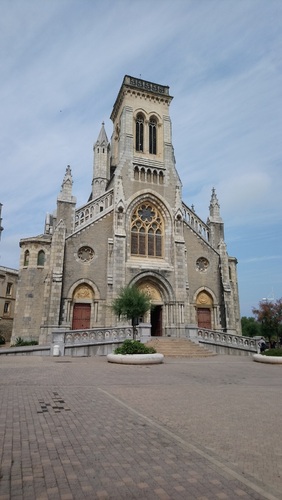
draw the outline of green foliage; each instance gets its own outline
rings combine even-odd
[[[275,348],[273,349],[269,349],[267,350],[260,354],[262,354],[266,356],[280,356],[278,357],[282,356],[282,348]]]
[[[253,313],[258,321],[261,325],[261,334],[269,339],[270,342],[272,336],[276,335],[277,340],[281,332],[282,312],[282,298],[275,301],[265,300],[259,302],[258,308],[253,308]]]
[[[131,320],[133,326],[138,324],[138,319],[142,316],[149,310],[151,306],[151,302],[149,296],[145,293],[141,291],[135,286],[128,286],[121,289],[118,296],[114,300],[112,304],[112,308],[116,315]],[[135,330],[134,333],[135,336]]]
[[[117,354],[152,354],[156,353],[156,350],[152,347],[148,347],[142,343],[138,341],[134,340],[128,340],[130,339],[126,340],[125,340],[121,346],[115,349],[114,353]]]
[[[0,335],[0,345],[4,345],[6,342],[4,336]]]
[[[11,347],[15,347],[26,346],[38,345],[38,342],[34,340],[24,340],[20,337],[17,337],[16,340],[15,344],[11,345]]]
[[[259,322],[253,317],[247,317],[243,316],[241,319],[242,333],[243,336],[252,337],[257,336],[261,336],[261,326]]]

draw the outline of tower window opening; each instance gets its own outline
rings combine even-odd
[[[24,265],[26,268],[29,264],[29,259],[30,255],[29,250],[26,250],[24,254]]]
[[[42,250],[41,249],[38,253],[37,260],[37,266],[44,266],[45,260],[45,252]]]
[[[151,118],[149,124],[149,153],[152,154],[156,154],[157,152],[157,122],[155,118]]]
[[[144,119],[142,114],[138,114],[137,116],[136,123],[136,151],[144,152]]]

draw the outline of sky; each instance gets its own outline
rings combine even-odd
[[[73,194],[77,199],[77,208],[87,202],[90,193],[93,170],[93,145],[97,138],[103,121],[109,138],[112,134],[111,111],[124,76],[129,75],[170,87],[170,93],[174,98],[170,107],[176,164],[183,186],[183,201],[189,206],[194,205],[197,214],[206,222],[208,216],[212,187],[216,190],[225,227],[225,238],[229,255],[237,258],[241,316],[252,316],[252,310],[263,298],[279,299],[282,295],[282,0],[137,0],[0,0],[0,199],[4,229],[0,243],[0,265],[17,269],[19,265],[19,239],[43,233],[46,212],[54,212],[67,164],[71,166],[74,181]]]

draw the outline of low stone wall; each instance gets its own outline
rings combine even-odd
[[[215,352],[219,354],[245,355],[249,356],[254,354],[258,352],[258,346],[257,341],[250,337],[248,337],[230,334],[225,332],[221,332],[204,329],[197,329],[196,341],[205,345]]]
[[[90,344],[85,343],[85,344],[66,345],[64,351],[64,356],[84,357],[99,356],[105,356],[114,352],[117,347],[122,344],[123,340],[118,342],[111,342],[107,343],[107,342],[102,343]]]
[[[52,342],[51,346],[33,346],[9,348],[4,347],[0,348],[0,355],[35,355],[44,356],[48,355],[59,356],[105,356],[113,352],[117,346],[121,344],[124,340],[133,338],[133,328],[129,326],[124,327],[104,328],[71,331],[62,329],[55,330],[52,335]],[[219,354],[238,355],[250,356],[258,352],[257,341],[251,338],[231,334],[224,332],[200,329],[195,325],[187,325],[184,331],[177,331],[167,336],[189,339],[196,343],[200,343],[206,346],[211,350]],[[142,324],[137,329],[137,333],[136,338],[142,342],[147,342],[150,338],[150,325]]]
[[[52,337],[51,353],[55,356],[63,356],[67,355],[72,356],[83,356],[106,355],[112,352],[120,344],[125,340],[133,338],[133,328],[128,326],[123,327],[111,328],[103,328],[84,330],[75,330],[73,331],[60,329],[53,332]]]
[[[33,355],[40,356],[49,356],[51,352],[51,347],[49,346],[25,346],[21,347],[17,347],[1,348],[0,351],[0,356],[2,355],[6,356],[11,355],[16,356],[14,355],[19,355],[23,356],[24,355],[29,356]]]

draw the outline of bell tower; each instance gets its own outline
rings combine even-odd
[[[126,75],[114,105],[111,117],[114,126],[114,130],[112,148],[112,154],[117,164],[126,151],[132,156],[148,160],[164,161],[164,144],[167,143],[171,144],[171,124],[169,116],[169,106],[173,97],[169,95],[169,87],[149,82]]]

